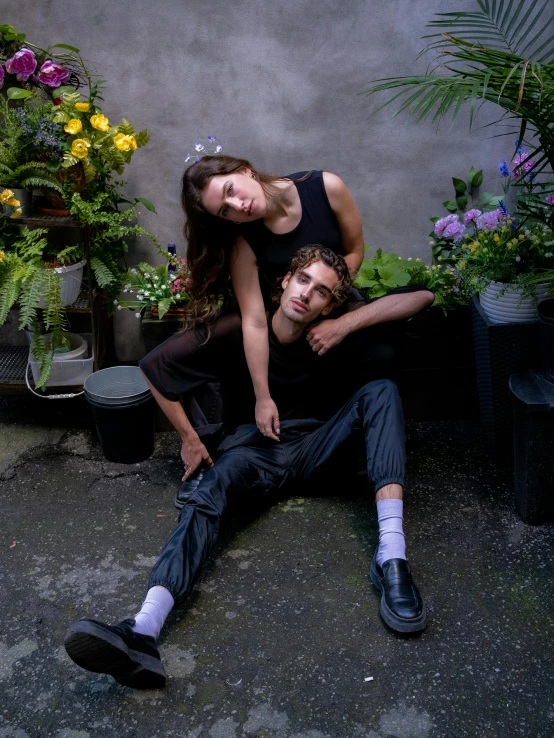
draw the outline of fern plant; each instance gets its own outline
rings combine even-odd
[[[22,164],[14,168],[9,167],[6,163],[0,161],[0,181],[5,187],[30,189],[34,188],[39,189],[52,189],[61,193],[62,189],[57,180],[47,171],[44,163],[35,161]]]
[[[0,264],[0,325],[4,323],[12,306],[18,301],[20,310],[19,325],[21,330],[28,325],[35,327],[31,349],[34,358],[41,363],[40,379],[35,386],[40,389],[45,386],[51,371],[55,347],[64,343],[64,336],[68,329],[66,309],[61,300],[61,282],[58,274],[50,266],[62,260],[68,262],[75,261],[82,257],[82,247],[78,245],[68,247],[56,253],[52,253],[52,248],[46,237],[47,229],[39,228],[33,230],[21,228],[19,234],[13,238],[4,253],[4,257]],[[46,331],[53,336],[47,346],[39,332],[39,309],[42,304],[42,322]],[[52,262],[53,256],[57,260]]]

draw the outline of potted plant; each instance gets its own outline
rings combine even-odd
[[[161,319],[165,317],[184,317],[186,304],[190,299],[187,291],[190,280],[190,273],[185,259],[174,255],[168,255],[168,260],[165,265],[155,266],[143,262],[136,268],[130,269],[127,275],[128,283],[124,286],[123,293],[128,293],[132,296],[115,302],[117,309],[129,308],[134,311],[138,319],[148,308],[153,317]]]

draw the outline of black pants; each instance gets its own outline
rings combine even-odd
[[[402,408],[396,385],[388,380],[378,380],[369,383],[357,391],[329,421],[286,421],[282,424],[281,441],[277,443],[264,438],[254,426],[241,426],[235,435],[227,439],[222,455],[202,480],[193,496],[182,509],[177,527],[166,545],[150,576],[148,587],[160,585],[168,589],[176,601],[184,599],[190,592],[218,537],[223,514],[227,507],[243,498],[255,496],[269,500],[290,481],[302,481],[337,464],[357,433],[365,440],[368,475],[376,490],[393,483],[403,485],[405,464],[404,435]]]

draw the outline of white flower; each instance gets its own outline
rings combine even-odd
[[[125,287],[126,290],[130,290],[132,286],[130,282],[129,284],[126,284]]]
[[[118,300],[116,299],[114,299],[113,302],[114,305],[118,305]]]
[[[222,151],[222,147],[221,145],[217,145],[215,149],[215,153],[217,154],[221,152]]]
[[[117,308],[118,310],[122,310],[122,306],[120,305],[118,305]]]
[[[140,318],[141,317],[141,313],[140,312],[136,312],[135,314],[136,318]]]
[[[137,270],[134,268],[132,268],[131,271],[131,273],[135,275],[137,274]]]
[[[170,278],[172,281],[176,279],[176,275],[173,273],[171,273],[170,276]]]
[[[196,151],[199,152],[203,151],[205,147],[200,143],[196,143],[195,148]]]
[[[153,278],[153,280],[157,281],[159,280],[159,276],[158,275],[154,275]]]
[[[549,258],[553,256],[552,252],[545,253],[545,257]]]
[[[521,261],[521,257],[520,256],[516,256],[515,259],[516,262],[520,262]]]
[[[123,293],[127,293],[129,291],[127,289],[123,289]]]

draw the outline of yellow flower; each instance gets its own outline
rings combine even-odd
[[[78,133],[82,130],[82,122],[78,119],[72,119],[64,126],[64,130],[68,133],[72,135],[76,135]]]
[[[118,133],[114,138],[114,144],[117,149],[121,151],[132,151],[136,150],[137,146],[136,141],[134,136],[130,135],[126,135],[122,133]]]
[[[109,121],[107,117],[102,114],[96,114],[90,117],[90,122],[93,128],[100,131],[105,132],[109,129]]]
[[[416,262],[420,262],[421,260],[418,256],[416,259]]]
[[[488,248],[484,247],[486,248],[483,248],[483,253],[487,253],[488,252]]]
[[[20,205],[20,201],[15,198],[9,198],[11,199],[7,200],[5,204],[13,207],[17,207]]]
[[[72,144],[71,150],[71,154],[75,157],[79,159],[83,159],[87,157],[88,153],[88,146],[90,145],[87,139],[75,139]]]
[[[494,242],[498,244],[500,242],[500,238],[498,234],[495,234],[493,238]]]
[[[519,235],[519,240],[521,240],[519,241],[524,240],[525,236],[523,233]]]
[[[434,265],[432,265],[431,268],[432,270],[436,270],[437,267]]]
[[[10,217],[14,219],[16,219],[20,217],[22,213],[22,207],[21,209],[20,207],[16,209]]]
[[[13,191],[9,189],[5,189],[0,194],[0,204],[6,204],[8,200],[14,197],[14,195]]]
[[[5,256],[4,252],[0,250],[0,262],[4,260]]]
[[[76,102],[75,107],[78,111],[83,112],[87,112],[89,111],[91,106],[90,103],[86,102]]]

